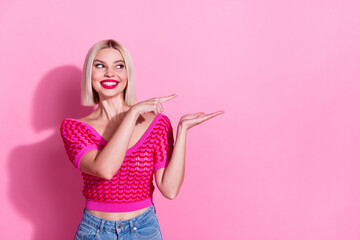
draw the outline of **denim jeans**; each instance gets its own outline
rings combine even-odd
[[[145,212],[133,218],[127,220],[113,221],[108,220],[99,218],[93,215],[85,208],[83,214],[83,216],[79,225],[75,236],[75,240],[120,240],[141,239],[158,240],[162,240],[162,236],[160,230],[159,223],[156,214],[156,210],[154,205],[151,205],[149,209]]]

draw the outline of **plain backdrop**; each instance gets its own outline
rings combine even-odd
[[[52,239],[72,239],[80,220],[84,205],[81,176],[67,158],[59,132],[60,123],[65,117],[80,118],[92,110],[80,105],[80,79],[83,61],[88,50],[94,43],[104,39],[114,38],[126,46],[134,60],[138,100],[178,93],[178,97],[164,104],[165,113],[170,119],[175,130],[181,116],[187,113],[223,110],[227,113],[189,130],[187,141],[186,174],[181,191],[175,200],[167,200],[156,190],[154,198],[163,237],[167,240],[185,239],[304,240],[360,240],[360,164],[359,159],[360,121],[360,2],[355,0],[310,0],[299,1],[277,0],[198,0],[168,1],[162,0],[140,1],[84,1],[6,0],[0,2],[0,76],[1,84],[0,219],[1,239],[47,240]]]

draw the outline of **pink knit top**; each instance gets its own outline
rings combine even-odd
[[[166,167],[169,162],[173,148],[173,132],[171,124],[167,116],[162,114],[158,114],[146,131],[135,145],[128,149],[121,167],[111,180],[104,179],[82,172],[84,183],[83,194],[86,199],[86,208],[92,210],[108,212],[126,212],[138,210],[152,205],[152,197],[154,189],[153,180],[153,173],[159,169]],[[63,120],[60,129],[66,151],[70,160],[75,167],[79,169],[81,158],[88,152],[92,150],[102,150],[107,142],[94,128],[85,123],[75,119],[68,118]]]

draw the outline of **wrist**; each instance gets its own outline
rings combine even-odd
[[[181,123],[179,123],[177,129],[177,134],[179,135],[183,134],[186,135],[188,129]]]
[[[127,114],[131,116],[131,118],[135,119],[136,120],[139,118],[140,114],[136,109],[136,108],[132,106],[128,111]]]

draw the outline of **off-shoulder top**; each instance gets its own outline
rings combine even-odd
[[[163,114],[158,114],[154,119],[148,128],[136,144],[127,150],[124,160],[120,168],[110,181],[82,172],[83,179],[84,183],[83,194],[86,200],[86,208],[92,210],[108,212],[126,212],[138,210],[152,205],[152,197],[154,189],[153,180],[153,173],[159,169],[166,167],[169,162],[172,153],[174,140],[172,127],[169,118]],[[67,118],[62,121],[60,131],[64,144],[65,148],[70,160],[76,168],[80,169],[80,162],[83,156],[88,152],[92,150],[101,150],[106,146],[107,142],[95,129],[88,124],[72,118]]]

